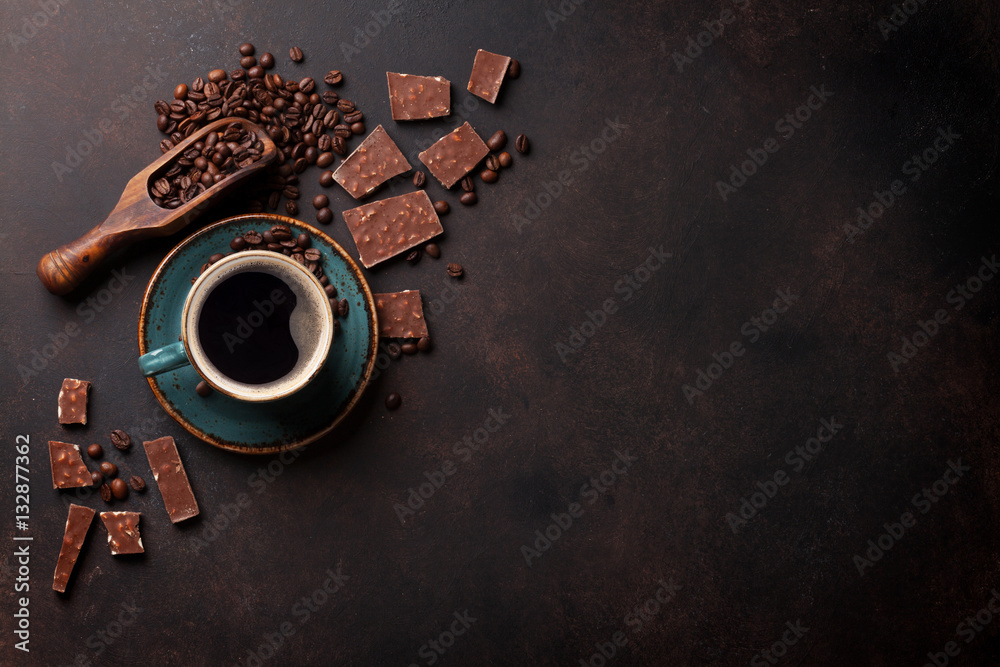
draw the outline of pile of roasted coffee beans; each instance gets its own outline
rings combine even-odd
[[[160,143],[164,153],[206,124],[221,118],[234,117],[244,118],[262,126],[278,147],[280,155],[267,169],[268,176],[251,198],[248,212],[261,212],[266,208],[277,210],[283,196],[287,199],[286,210],[291,215],[298,214],[299,175],[310,166],[331,167],[336,155],[345,156],[350,152],[347,142],[352,136],[366,133],[362,113],[351,100],[343,99],[333,90],[318,91],[316,80],[310,77],[287,81],[281,75],[267,72],[275,66],[275,57],[268,52],[255,57],[256,49],[252,44],[246,43],[239,46],[240,68],[227,73],[223,68],[209,71],[206,80],[200,77],[189,84],[179,84],[174,90],[174,102],[160,100],[155,103],[158,129],[169,137]],[[343,72],[332,70],[322,78],[327,86],[339,86],[343,81]],[[303,60],[302,50],[295,46],[289,53],[290,60],[297,63]],[[167,191],[167,197],[160,196],[164,203],[177,199],[177,207],[186,200]],[[329,224],[334,216],[317,213],[318,222]],[[189,186],[177,194],[194,190]]]
[[[91,472],[93,484],[99,488],[99,492],[103,500],[110,504],[113,499],[120,500],[126,500],[129,494],[129,486],[138,493],[146,489],[146,485],[143,479],[137,475],[132,475],[128,483],[118,476],[119,470],[117,465],[109,461],[101,461],[97,470]],[[124,452],[131,447],[131,440],[127,433],[119,428],[111,432],[110,439],[115,448]],[[86,451],[88,456],[96,462],[104,457],[104,449],[100,444],[94,443],[87,447]]]
[[[156,205],[170,209],[174,209],[191,200],[227,176],[260,160],[264,151],[263,141],[239,122],[233,122],[222,131],[213,132],[193,144],[178,158],[171,163],[167,171],[160,177],[155,179],[150,187],[150,195]]]

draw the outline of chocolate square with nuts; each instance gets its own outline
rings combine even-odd
[[[87,405],[88,395],[91,384],[90,382],[76,379],[66,378],[63,382],[58,397],[58,419],[60,424],[87,424]]]
[[[112,555],[120,555],[144,553],[144,549],[138,527],[141,513],[137,512],[130,512],[120,511],[118,512],[102,512],[100,516],[108,532],[108,542]]]
[[[397,121],[404,120],[416,120],[446,116],[450,115],[450,81],[439,76],[430,77],[387,72],[387,78],[392,118]]]
[[[93,485],[92,475],[84,463],[78,446],[74,444],[56,441],[48,441],[53,484],[53,489],[88,487]]]
[[[510,64],[512,58],[492,53],[479,49],[476,54],[473,68],[468,85],[469,91],[491,103],[495,103],[503,80]]]
[[[411,193],[374,202],[342,212],[343,217],[355,242],[363,265],[369,268],[443,233],[443,228],[426,191],[419,190]]]
[[[402,291],[404,292],[376,294],[375,299],[377,318],[380,335],[389,338],[421,338],[428,335],[428,331],[422,308],[420,292],[416,290]]]
[[[333,173],[333,178],[355,199],[362,198],[393,177],[411,169],[410,165],[400,150],[380,124],[344,161]]]
[[[462,126],[440,139],[426,150],[419,154],[419,158],[446,188],[450,188],[459,181],[470,171],[489,153],[489,149],[469,123],[465,122]]]
[[[87,535],[95,513],[93,509],[71,503],[66,522],[63,539],[54,574],[53,589],[58,592],[65,592],[70,578]]]
[[[147,441],[143,443],[152,472],[159,489],[171,522],[176,523],[198,515],[200,511],[173,438],[168,436],[152,441]]]

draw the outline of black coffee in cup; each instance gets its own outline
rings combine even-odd
[[[233,275],[217,284],[207,297],[197,322],[198,337],[208,359],[221,373],[240,383],[256,385],[274,382],[286,376],[294,369],[299,358],[299,350],[293,338],[291,326],[293,312],[297,304],[297,298],[293,290],[278,276],[258,271],[247,271]]]

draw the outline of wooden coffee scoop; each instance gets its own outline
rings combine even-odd
[[[45,255],[38,264],[37,273],[41,281],[50,292],[57,295],[67,294],[77,287],[115,251],[140,240],[173,234],[181,229],[210,207],[215,201],[276,159],[279,149],[260,126],[241,118],[225,118],[210,123],[191,135],[140,172],[129,181],[118,203],[107,218],[80,238]],[[264,148],[259,160],[230,174],[181,206],[171,209],[158,206],[151,198],[149,191],[152,184],[193,144],[213,132],[221,131],[234,122],[240,123],[262,141]]]

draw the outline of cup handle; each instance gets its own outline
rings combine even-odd
[[[139,357],[138,361],[140,369],[145,377],[149,377],[177,369],[190,364],[183,343],[179,341],[161,348],[151,351]]]

